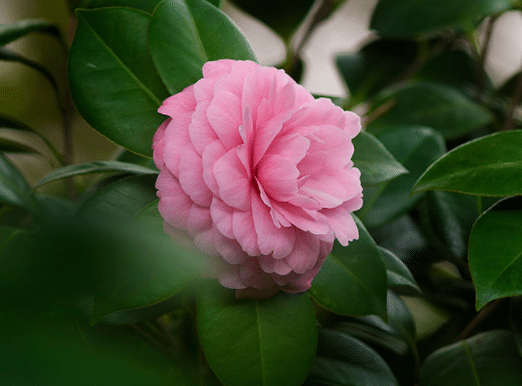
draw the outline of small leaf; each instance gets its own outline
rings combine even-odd
[[[369,125],[368,130],[379,137],[380,133],[391,127],[409,125],[417,125],[431,127],[441,132],[445,138],[453,138],[461,136],[471,131],[488,125],[493,119],[492,113],[484,107],[473,102],[454,88],[440,84],[425,82],[421,83],[412,83],[391,91],[382,98],[377,105],[388,102],[392,107]]]
[[[334,330],[320,329],[318,347],[317,357],[309,377],[304,384],[306,386],[316,385],[327,386],[333,385],[358,386],[398,386],[399,384],[384,359],[374,350],[362,342],[346,334]]]
[[[281,36],[284,40],[288,41],[293,33],[308,13],[314,2],[313,0],[288,0],[286,1],[272,0],[259,1],[255,0],[232,0],[232,3],[251,15],[264,23]]]
[[[522,295],[522,253],[522,200],[519,196],[501,201],[479,217],[472,229],[469,245],[469,264],[477,294],[476,304],[478,310],[491,300],[509,296]]]
[[[475,22],[481,17],[507,10],[513,6],[512,1],[508,0],[462,0],[457,2],[450,0],[424,0],[420,2],[416,0],[379,0],[373,13],[370,25],[370,29],[376,30],[381,36],[394,37],[407,37],[429,32],[448,27],[458,27],[468,30],[472,29]]]
[[[165,118],[156,112],[162,101],[169,95],[158,75],[148,51],[147,42],[147,30],[151,16],[143,11],[129,8],[104,8],[90,11],[78,10],[78,27],[69,57],[69,77],[72,96],[79,111],[92,127],[118,144],[134,152],[150,157],[152,153],[152,136]]]
[[[470,194],[490,196],[509,196],[522,194],[522,161],[521,157],[522,151],[522,130],[497,133],[468,142],[454,149],[432,164],[419,179],[412,190],[412,194],[428,190],[444,190]]]
[[[238,28],[224,13],[204,0],[164,0],[156,9],[153,15],[148,32],[148,41],[151,54],[159,73],[172,94],[178,93],[188,86],[199,80],[202,76],[202,68],[205,62],[221,59],[250,60],[257,61],[255,55],[246,39]]]
[[[390,180],[398,176],[408,172],[389,152],[380,141],[366,131],[362,131],[353,139],[353,143],[355,151],[352,157],[354,164],[361,172],[361,182],[363,186],[369,186],[376,185],[382,182]]]
[[[434,130],[427,127],[405,127],[395,130],[391,130],[381,135],[379,139],[391,153],[410,173],[398,177],[391,181],[383,183],[375,187],[367,188],[364,192],[365,198],[363,206],[358,215],[368,227],[380,226],[398,217],[416,205],[422,197],[418,196],[410,197],[410,191],[415,182],[431,163],[445,152],[445,144],[441,135]]]
[[[31,195],[31,188],[25,178],[15,166],[0,152],[0,202],[6,203],[18,207],[22,208],[34,214],[40,212],[36,201]]]
[[[518,355],[512,332],[501,330],[492,330],[440,349],[431,354],[425,361],[421,369],[421,386],[519,386],[522,378],[522,358]]]
[[[117,161],[92,161],[92,162],[70,165],[54,170],[42,178],[34,187],[37,188],[53,181],[54,181],[70,177],[92,173],[117,173],[140,174],[156,174],[159,172],[154,169],[130,163]]]
[[[32,19],[28,19],[10,24],[0,24],[0,46],[3,46],[28,34],[32,32],[39,32],[49,34],[61,40],[61,34],[59,29],[56,25],[44,20]]]
[[[386,293],[387,287],[386,270],[379,249],[361,222],[357,218],[356,222],[359,232],[359,239],[351,242],[347,247],[343,247],[336,243],[332,252],[325,261],[321,269],[313,281],[309,291],[312,297],[322,306],[332,312],[343,315],[352,316],[359,316],[371,314],[376,314],[386,319]]]
[[[315,357],[317,345],[317,328],[312,305],[309,296],[305,293],[293,295],[279,294],[265,300],[251,299],[235,299],[234,291],[222,287],[215,281],[202,284],[198,298],[197,313],[197,322],[200,341],[206,357],[212,369],[224,385],[266,386],[293,385],[301,385],[308,373]]]
[[[388,286],[405,286],[410,287],[419,291],[420,289],[414,278],[406,265],[397,257],[391,252],[381,247],[378,247],[382,257],[387,270]]]

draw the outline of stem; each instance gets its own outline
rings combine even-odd
[[[506,120],[502,129],[504,131],[508,131],[512,129],[514,122],[514,113],[516,108],[520,103],[522,96],[522,71],[518,76],[515,90],[511,102],[509,111]]]
[[[496,311],[503,299],[497,299],[484,307],[471,321],[465,328],[457,337],[453,342],[454,343],[464,339],[471,335],[474,330],[486,319],[488,318]]]

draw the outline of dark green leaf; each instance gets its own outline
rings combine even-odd
[[[425,127],[404,127],[397,130],[387,132],[381,135],[379,139],[391,153],[410,173],[400,176],[393,180],[379,185],[379,186],[365,189],[364,194],[365,198],[363,208],[357,213],[367,226],[372,227],[382,225],[394,219],[410,209],[420,200],[421,196],[410,197],[410,192],[415,182],[431,163],[445,152],[445,144],[441,135],[432,129]]]
[[[514,96],[517,85],[521,76],[522,76],[522,72],[519,72],[515,74],[504,83],[496,92],[497,95],[503,97],[511,98]]]
[[[325,261],[320,271],[314,279],[310,291],[311,296],[322,306],[334,313],[351,316],[359,316],[371,314],[375,314],[386,318],[386,295],[387,285],[386,270],[379,249],[361,222],[357,218],[356,222],[359,232],[359,239],[351,242],[347,247],[343,247],[336,243],[332,252]]]
[[[391,252],[381,247],[379,247],[380,252],[387,270],[387,278],[388,286],[405,286],[413,288],[419,291],[421,291],[417,284],[414,278],[406,265],[397,257]]]
[[[385,40],[381,39],[369,43],[356,53],[349,55],[341,55],[336,58],[336,64],[350,92],[350,104],[355,105],[373,96],[385,87],[390,85],[402,76],[417,54],[417,44],[409,40]]]
[[[198,299],[197,314],[198,331],[202,348],[211,367],[224,385],[266,386],[293,385],[301,385],[308,373],[315,357],[317,342],[317,328],[312,305],[309,296],[305,293],[293,295],[279,294],[265,300],[249,299],[236,299],[233,290],[223,288],[215,281],[203,283]]]
[[[361,172],[361,182],[364,187],[369,186],[376,185],[382,182],[390,180],[398,176],[409,172],[389,153],[380,141],[366,131],[362,131],[353,141],[355,151],[352,157],[354,164]]]
[[[165,118],[156,112],[162,100],[169,95],[157,73],[147,48],[147,30],[151,16],[143,11],[127,8],[105,8],[91,11],[77,11],[79,22],[69,59],[69,77],[72,95],[79,111],[89,124],[105,136],[126,148],[140,154],[151,156],[152,136]]]
[[[125,7],[138,9],[146,12],[152,14],[155,8],[162,0],[79,0],[75,8],[94,9],[98,8],[113,7]]]
[[[413,83],[404,86],[387,94],[380,102],[388,104],[392,107],[368,126],[368,130],[377,135],[390,127],[409,125],[418,125],[431,127],[439,131],[447,138],[459,137],[473,130],[484,127],[492,121],[493,117],[489,110],[473,102],[456,90],[448,86],[427,82],[425,83]]]
[[[30,212],[34,213],[39,211],[37,204],[31,194],[31,188],[25,178],[15,166],[0,152],[0,202],[22,208]]]
[[[61,33],[57,26],[47,21],[35,19],[24,20],[10,24],[0,24],[0,46],[3,46],[32,32],[40,32],[49,34],[61,40]]]
[[[522,130],[497,133],[468,142],[454,149],[432,164],[419,179],[412,190],[412,194],[428,190],[444,190],[470,194],[492,196],[509,196],[522,194],[522,161],[521,157],[522,151]]]
[[[469,264],[477,294],[476,303],[477,310],[481,308],[490,301],[499,298],[517,295],[522,295],[522,253],[522,201],[520,197],[502,200],[492,208],[481,215],[473,226],[469,244]]]
[[[325,386],[337,385],[354,386],[397,386],[399,385],[393,374],[387,364],[379,354],[371,348],[362,342],[346,334],[332,330],[320,329],[318,347],[317,357],[309,377],[304,385]]]
[[[510,302],[510,322],[512,330],[514,334],[517,347],[519,353],[522,357],[522,297],[513,297]]]
[[[303,20],[311,8],[314,2],[313,0],[289,0],[285,1],[273,0],[257,1],[259,0],[232,0],[233,3],[243,10],[261,21],[271,28],[285,40],[289,40],[292,34]]]
[[[519,386],[522,378],[522,359],[518,353],[513,338],[513,334],[508,331],[494,330],[479,334],[473,337],[442,348],[430,355],[425,361],[421,369],[421,386]]]
[[[150,168],[130,163],[115,161],[94,161],[85,163],[70,165],[54,170],[42,178],[35,186],[35,188],[39,187],[48,183],[54,181],[74,176],[92,173],[117,173],[140,174],[158,174],[157,170]]]
[[[478,18],[510,9],[513,1],[507,0],[462,0],[457,2],[450,0],[424,0],[420,2],[416,0],[379,0],[371,19],[370,28],[377,31],[381,36],[396,37],[414,36],[418,34],[431,32],[446,27],[458,27],[468,30],[472,29]]]
[[[256,61],[255,55],[244,36],[231,20],[222,12],[204,0],[165,0],[156,8],[150,24],[148,39],[151,54],[161,76],[171,93],[175,94],[202,78],[202,68],[205,62],[221,59],[251,60]]]

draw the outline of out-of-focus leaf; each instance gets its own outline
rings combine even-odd
[[[204,0],[165,0],[156,9],[153,15],[148,32],[148,42],[151,54],[159,73],[172,94],[178,93],[188,86],[199,80],[202,76],[202,68],[205,62],[221,59],[251,60],[257,61],[256,57],[245,37],[232,21],[221,11]]]
[[[469,264],[477,294],[476,301],[477,310],[481,308],[490,301],[499,298],[518,295],[522,295],[522,253],[522,198],[516,197],[501,201],[478,218],[472,229],[469,245]]]
[[[346,83],[350,92],[351,104],[355,105],[373,96],[378,92],[387,86],[391,85],[404,72],[415,58],[417,54],[417,44],[410,40],[387,40],[382,39],[371,42],[365,46],[356,53],[348,55],[345,54],[337,56],[336,61],[337,67]]]
[[[37,203],[31,193],[31,188],[25,178],[15,166],[0,152],[0,202],[6,203],[18,207],[22,208],[34,214],[40,211],[39,210]]]
[[[519,386],[522,378],[522,359],[517,351],[512,332],[501,330],[492,330],[440,349],[431,354],[425,361],[421,369],[421,386]]]
[[[454,149],[432,164],[419,179],[412,190],[412,194],[428,190],[444,190],[470,194],[492,196],[509,196],[522,194],[522,157],[522,130],[497,133],[468,142]]]
[[[414,278],[406,265],[397,257],[391,252],[381,247],[378,247],[381,253],[387,272],[387,278],[388,286],[405,286],[410,287],[419,291],[420,289]]]
[[[496,92],[497,95],[503,97],[512,98],[515,92],[518,81],[520,77],[521,75],[522,77],[522,72],[519,72],[515,74],[504,83]]]
[[[313,281],[309,291],[312,297],[322,306],[332,312],[339,314],[351,316],[359,316],[371,314],[376,314],[386,319],[386,295],[387,285],[386,270],[379,249],[361,222],[357,218],[356,222],[359,232],[359,239],[351,242],[347,247],[343,247],[336,243],[332,251],[323,264],[322,268]]]
[[[510,9],[513,5],[512,0],[462,0],[457,2],[450,0],[424,0],[420,2],[416,0],[379,0],[373,13],[369,28],[375,30],[382,36],[393,37],[407,37],[429,32],[448,27],[459,27],[466,30],[472,29],[474,24],[479,18],[490,14],[497,13]]]
[[[454,88],[444,85],[433,83],[423,82],[421,83],[411,83],[386,94],[379,102],[390,104],[390,108],[368,126],[368,130],[379,137],[380,133],[392,127],[408,125],[418,125],[431,127],[441,132],[445,138],[453,138],[461,136],[473,130],[484,127],[492,121],[493,117],[489,110],[473,102]]]
[[[150,168],[130,163],[115,161],[92,161],[92,162],[70,165],[54,170],[42,178],[35,186],[36,188],[51,182],[62,179],[74,176],[92,173],[117,173],[140,174],[158,174],[157,170]]]
[[[147,42],[147,31],[150,20],[150,15],[140,10],[128,8],[106,8],[89,11],[77,10],[79,22],[69,59],[69,77],[72,96],[79,111],[92,127],[118,144],[137,153],[150,157],[152,153],[152,136],[165,118],[156,112],[162,101],[169,95],[158,75],[148,51]]]
[[[332,330],[320,329],[319,336],[317,356],[310,374],[304,385],[309,386],[315,385],[327,386],[331,385],[360,386],[397,386],[399,385],[393,374],[387,364],[379,354],[362,342],[344,333]]]
[[[57,26],[45,20],[32,19],[28,19],[10,24],[0,24],[0,46],[3,46],[28,34],[32,32],[39,32],[48,34],[61,40],[61,33]]]
[[[265,300],[251,299],[236,299],[233,290],[224,288],[214,281],[210,283],[203,283],[198,299],[197,314],[198,331],[202,348],[212,369],[224,385],[262,385],[269,386],[290,385],[301,385],[308,373],[315,357],[317,345],[317,328],[312,305],[309,296],[305,293],[293,295],[279,294]]]
[[[286,1],[270,0],[261,1],[253,0],[232,0],[232,3],[261,21],[271,28],[285,40],[289,40],[292,34],[303,20],[311,8],[314,2],[313,0],[290,0]]]
[[[29,145],[22,141],[18,140],[14,140],[6,138],[0,138],[0,152],[11,153],[37,153],[41,154],[41,152],[32,146]]]
[[[125,7],[138,9],[146,12],[152,14],[155,8],[162,0],[79,0],[75,8],[94,9],[98,8],[113,7]]]
[[[510,322],[512,330],[514,334],[515,340],[519,354],[522,356],[522,297],[513,297],[510,301]]]
[[[362,131],[353,139],[353,143],[355,151],[352,157],[354,164],[361,172],[361,182],[364,187],[369,186],[376,185],[382,182],[390,180],[398,176],[408,172],[389,152],[380,141],[366,131]]]
[[[445,152],[445,144],[441,135],[434,130],[427,127],[404,127],[397,130],[387,132],[381,135],[379,139],[391,153],[410,173],[398,177],[391,181],[383,183],[378,186],[365,189],[365,197],[364,204],[358,215],[368,227],[383,225],[409,210],[420,200],[420,196],[410,197],[410,192],[415,182],[431,163]]]

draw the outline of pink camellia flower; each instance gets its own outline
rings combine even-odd
[[[352,140],[360,131],[360,119],[356,114],[344,111],[325,98],[315,99],[283,71],[262,66],[250,61],[219,60],[203,65],[203,79],[165,100],[158,111],[170,117],[158,129],[153,140],[154,160],[160,172],[157,181],[160,212],[165,221],[166,232],[174,235],[179,229],[188,232],[198,249],[209,255],[208,274],[217,278],[223,286],[236,289],[236,296],[267,297],[279,291],[294,293],[307,290],[332,247],[336,237],[343,246],[358,238],[358,230],[350,213],[362,207],[362,190],[359,170],[353,167],[351,159],[353,152]]]

